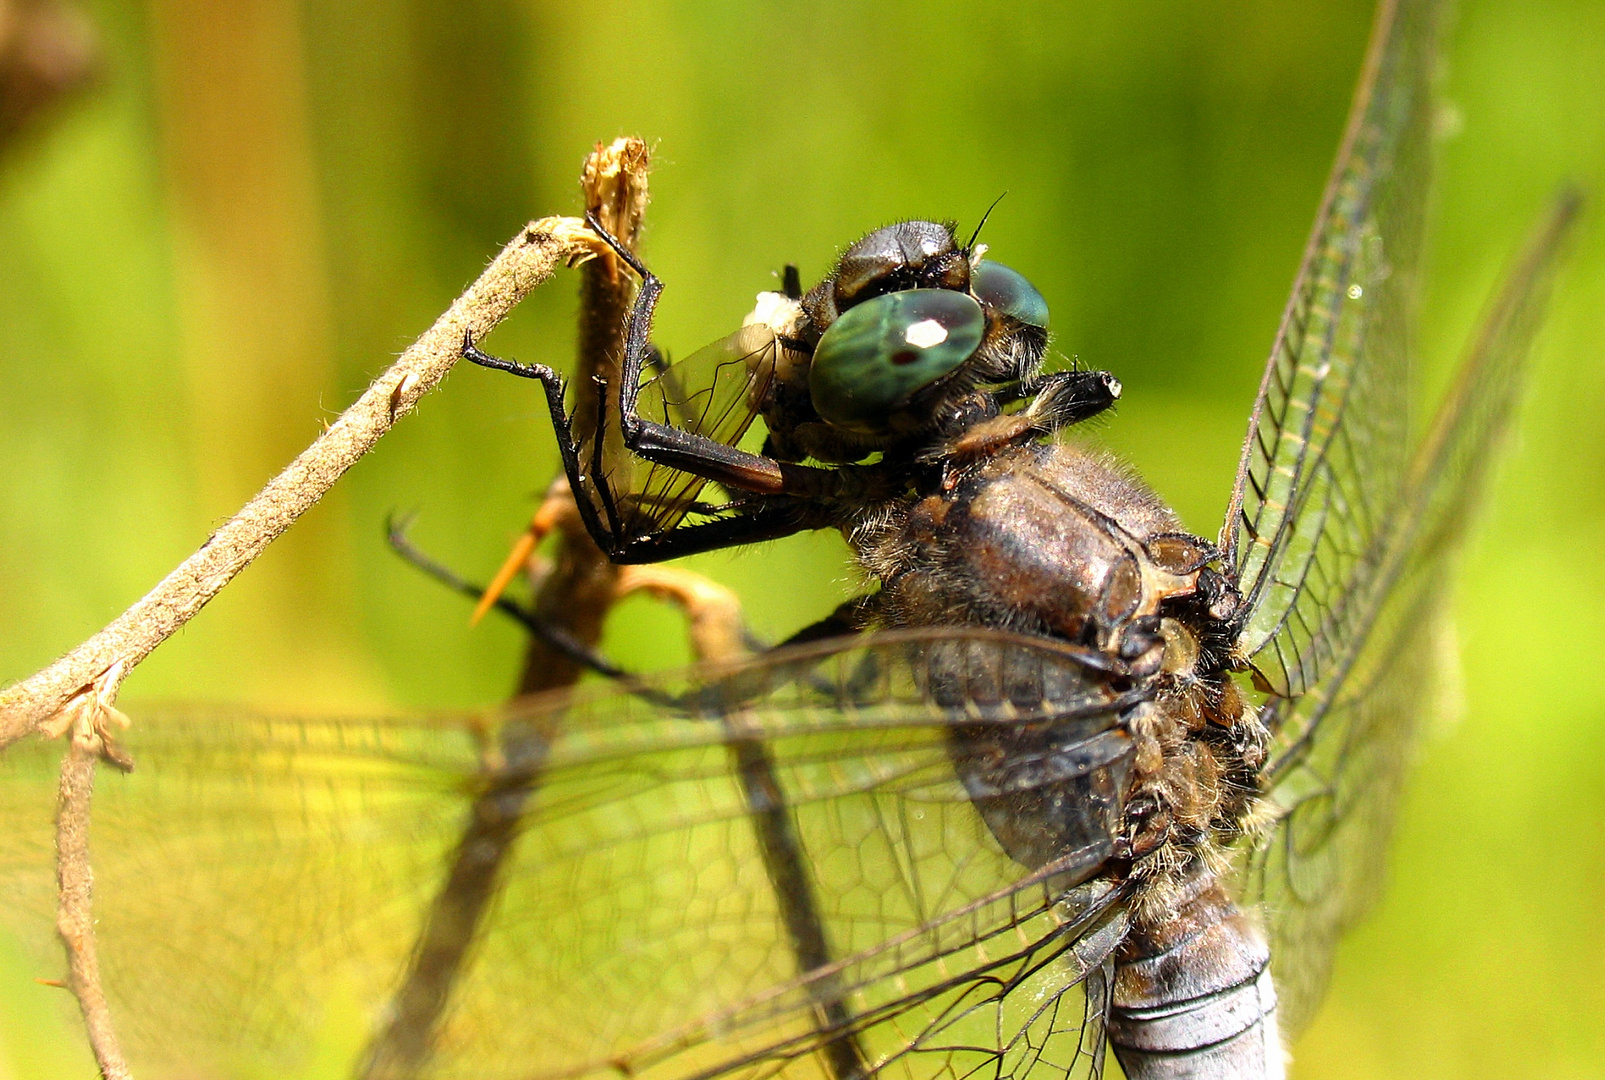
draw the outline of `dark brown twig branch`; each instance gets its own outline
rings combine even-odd
[[[520,816],[539,782],[554,732],[546,722],[508,721],[487,757],[486,786],[474,801],[444,881],[427,914],[406,973],[388,1011],[389,1020],[370,1045],[362,1075],[367,1080],[403,1080],[416,1076],[429,1057],[441,1018],[472,947],[520,829]],[[616,396],[625,318],[635,289],[628,272],[611,253],[586,265],[582,284],[574,424],[578,436],[597,430],[599,381]],[[536,615],[588,648],[598,643],[605,617],[617,593],[618,572],[577,524],[577,515],[558,513],[561,541],[553,569],[544,576],[535,604]],[[619,240],[633,248],[647,200],[647,149],[639,139],[620,139],[607,148],[599,145],[587,159],[582,179],[587,207]],[[520,695],[564,688],[576,682],[582,670],[573,660],[538,638],[531,639],[518,689]],[[548,505],[561,505],[564,497],[559,487]]]
[[[583,267],[575,379],[574,428],[578,434],[596,432],[600,405],[598,387],[605,387],[616,405],[620,388],[625,324],[637,288],[632,274],[611,252]],[[554,569],[543,578],[534,602],[536,617],[560,627],[589,648],[599,642],[604,619],[615,598],[618,571],[595,545],[574,514],[562,530]],[[647,174],[649,160],[646,146],[640,139],[619,139],[606,149],[599,144],[586,161],[581,182],[587,208],[626,248],[635,251],[648,199]],[[582,669],[541,640],[531,638],[517,692],[522,695],[571,686],[579,677]],[[604,432],[613,445],[609,457],[623,452],[616,422]]]
[[[222,588],[308,509],[424,395],[439,383],[458,360],[465,334],[481,337],[561,264],[572,265],[605,250],[581,219],[549,217],[529,224],[440,318],[313,443],[163,581],[99,633],[37,674],[0,692],[0,749],[47,723],[73,697],[111,671],[127,672],[199,611]],[[115,681],[104,687],[110,700],[118,689]]]

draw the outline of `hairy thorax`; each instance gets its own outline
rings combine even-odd
[[[1149,692],[1121,721],[1130,754],[1108,773],[1121,789],[1105,800],[1109,872],[1128,875],[1137,888],[1133,911],[1139,921],[1167,919],[1188,881],[1224,869],[1224,847],[1236,838],[1253,793],[1253,771],[1263,753],[1264,733],[1224,669],[1215,636],[1220,620],[1210,545],[1184,532],[1178,519],[1141,481],[1105,454],[1070,442],[1012,447],[904,502],[851,534],[862,565],[881,582],[877,616],[888,627],[978,625],[1061,639],[1110,660],[1107,676],[1123,689]],[[986,815],[993,834],[1014,859],[1035,869],[1068,844],[1087,842],[1086,829],[1055,839],[1065,815],[1047,793],[1010,807],[1010,816]],[[1042,740],[1042,732],[1020,732],[1018,738]]]

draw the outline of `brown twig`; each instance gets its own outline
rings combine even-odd
[[[105,684],[117,681],[116,674],[90,688],[63,711],[73,727],[60,772],[56,836],[58,891],[57,930],[68,959],[67,987],[78,1000],[89,1042],[102,1076],[108,1080],[127,1080],[131,1075],[116,1038],[108,1006],[100,983],[92,909],[93,878],[89,854],[90,813],[96,758],[112,756],[104,721],[121,716],[110,704]]]
[[[478,340],[562,263],[571,265],[605,251],[582,220],[548,217],[528,225],[418,341],[405,351],[318,439],[154,589],[96,635],[35,675],[0,692],[0,749],[36,729],[58,713],[69,700],[114,668],[127,672],[192,617],[237,574],[310,507],[424,395],[442,380],[457,361],[466,333]],[[116,683],[105,688],[114,697]]]
[[[575,379],[574,426],[576,433],[595,433],[600,406],[599,387],[605,387],[616,405],[620,387],[625,325],[636,287],[632,274],[611,252],[583,268]],[[561,533],[554,569],[544,576],[535,599],[535,616],[562,628],[588,647],[599,642],[605,617],[615,598],[618,571],[594,544],[575,513]],[[631,252],[635,251],[648,199],[647,174],[649,159],[647,147],[640,139],[619,139],[606,149],[599,144],[586,161],[581,182],[588,211]],[[521,695],[571,686],[581,674],[580,668],[542,641],[531,638],[516,691]],[[610,458],[623,454],[617,423],[606,428]]]
[[[697,663],[731,664],[749,653],[748,636],[739,598],[730,588],[698,573],[679,567],[660,565],[639,565],[621,568],[617,592],[618,599],[634,592],[644,592],[679,609],[685,617],[692,655]]]
[[[722,717],[727,735],[727,748],[748,805],[747,812],[800,973],[807,976],[823,1031],[847,1027],[851,1022],[843,1004],[839,978],[828,970],[832,951],[803,850],[798,841],[772,750],[764,741],[745,732],[750,719],[737,710]],[[728,588],[681,567],[627,566],[619,578],[619,595],[640,590],[679,607],[686,616],[693,653],[699,662],[729,663],[748,653],[747,638],[738,597]],[[867,1059],[855,1036],[832,1039],[823,1047],[829,1075],[838,1077],[865,1076]]]
[[[430,1055],[439,1022],[496,889],[520,827],[524,806],[539,784],[553,732],[549,712],[532,721],[509,720],[489,758],[486,788],[475,800],[441,888],[426,915],[406,973],[388,1011],[390,1019],[371,1043],[361,1075],[367,1080],[402,1080],[416,1076]],[[635,289],[628,273],[611,253],[586,265],[582,284],[573,427],[579,437],[595,431],[599,412],[598,379],[616,396],[624,322]],[[554,568],[544,576],[535,604],[536,615],[590,648],[599,640],[606,613],[616,597],[618,573],[579,525],[576,512],[552,515],[562,536]],[[639,139],[621,139],[606,147],[599,145],[587,159],[582,179],[587,207],[620,241],[633,249],[647,200],[647,149]],[[519,695],[570,687],[582,673],[579,666],[538,639],[531,640],[518,686]],[[560,483],[546,506],[560,506],[565,496]]]

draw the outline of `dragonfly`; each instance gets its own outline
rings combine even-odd
[[[538,381],[546,395],[577,510],[600,547],[618,562],[649,562],[826,527],[843,531],[873,586],[785,645],[735,662],[607,684],[467,715],[377,720],[256,715],[225,709],[143,710],[125,742],[139,769],[101,785],[94,838],[102,977],[137,1072],[173,1076],[285,1075],[343,1055],[359,1077],[1001,1079],[1101,1075],[1111,1057],[1136,1080],[1280,1078],[1286,1045],[1319,1005],[1336,941],[1376,896],[1390,820],[1420,722],[1437,710],[1452,649],[1446,606],[1454,555],[1517,397],[1522,369],[1576,198],[1559,201],[1496,298],[1433,419],[1418,433],[1408,421],[1411,316],[1430,167],[1437,3],[1383,0],[1338,158],[1269,358],[1218,539],[1191,536],[1155,493],[1074,431],[1120,398],[1119,380],[1100,370],[1047,371],[1048,304],[1030,282],[942,223],[907,221],[868,233],[813,290],[789,279],[730,337],[663,367],[649,337],[661,281],[619,247],[640,278],[611,438],[572,429],[559,375],[464,346],[468,360]],[[38,745],[9,750],[0,805],[0,894],[9,921],[51,908],[49,809],[57,751]],[[472,924],[459,898],[477,888],[488,902]]]

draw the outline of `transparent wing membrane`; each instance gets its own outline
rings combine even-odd
[[[1321,678],[1299,697],[1273,700],[1276,738],[1266,776],[1272,822],[1249,860],[1249,896],[1261,902],[1272,938],[1272,963],[1291,1030],[1308,1020],[1326,983],[1332,948],[1338,936],[1365,911],[1376,892],[1393,807],[1421,719],[1446,709],[1455,650],[1446,612],[1453,555],[1498,440],[1518,399],[1523,364],[1541,314],[1558,252],[1579,206],[1575,196],[1565,196],[1555,205],[1491,309],[1435,421],[1404,474],[1400,495],[1389,508],[1385,527],[1372,539],[1363,564],[1372,569],[1341,598],[1344,632],[1331,640]]]
[[[1224,630],[1205,591],[1164,612],[1200,630],[1206,661],[1192,669],[1180,634],[1157,677],[1085,648],[973,626],[907,630],[803,644],[743,661],[432,719],[282,718],[227,709],[130,707],[132,775],[100,771],[91,840],[101,967],[118,1033],[139,1077],[294,1077],[342,1063],[355,1076],[530,1080],[1017,1080],[1100,1076],[1117,950],[1138,911],[1164,908],[1125,879],[1114,838],[1141,818],[1158,778],[1133,797],[1135,708],[1170,709],[1178,670],[1215,688],[1218,635],[1235,634],[1233,663],[1251,672],[1271,740],[1234,879],[1266,924],[1284,1031],[1302,1027],[1325,989],[1334,942],[1374,897],[1390,822],[1421,719],[1446,708],[1452,558],[1513,405],[1553,268],[1579,203],[1560,199],[1497,299],[1432,424],[1417,433],[1408,414],[1410,331],[1430,163],[1438,0],[1383,0],[1345,136],[1260,386],[1221,537],[1222,559],[1243,600]],[[36,949],[39,977],[58,977],[52,818],[61,746],[32,741],[0,756],[0,920]],[[646,376],[639,417],[733,447],[745,438],[788,355],[775,329],[758,323]],[[625,452],[613,407],[579,449],[578,493],[623,543],[740,510],[703,494],[708,481]],[[1178,865],[1216,866],[1177,840]]]
[[[654,373],[641,387],[637,413],[644,419],[672,426],[732,446],[740,441],[758,415],[759,405],[772,379],[780,347],[772,330],[760,323],[745,327]],[[604,433],[603,467],[618,492],[624,493],[619,512],[626,532],[635,536],[671,528],[692,511],[707,481],[688,473],[642,459],[625,451],[621,441]],[[594,450],[589,440],[581,446],[581,461],[590,461]],[[594,486],[590,493],[594,501],[598,498]]]
[[[134,774],[100,779],[94,829],[99,945],[115,1014],[140,1076],[295,1074],[310,1046],[333,1046],[353,1060],[387,1014],[469,820],[502,814],[513,824],[499,892],[451,989],[425,1075],[442,1077],[841,1076],[845,1059],[886,1077],[1062,1075],[1094,1069],[1100,1042],[1106,959],[1122,933],[1122,893],[1093,875],[1108,849],[1079,845],[1032,869],[1011,860],[973,804],[953,726],[974,730],[1070,717],[1072,734],[1031,754],[1007,794],[1103,769],[1084,750],[1116,730],[1125,700],[1083,653],[985,631],[944,632],[804,649],[654,690],[685,702],[672,709],[625,690],[434,722],[279,719],[201,710],[135,710]],[[0,811],[4,915],[49,950],[51,792],[60,747],[36,743],[7,753]],[[805,875],[788,880],[774,838],[789,836]],[[811,931],[826,952],[803,963],[800,941]]]
[[[1256,400],[1221,541],[1249,611],[1239,645],[1273,692],[1286,697],[1304,692],[1330,663],[1332,648],[1351,632],[1342,601],[1375,569],[1366,561],[1398,495],[1408,448],[1409,340],[1425,199],[1430,172],[1434,55],[1440,4],[1426,0],[1385,0],[1378,12],[1376,29],[1343,143]]]
[[[1456,382],[1424,438],[1415,438],[1408,416],[1412,308],[1431,153],[1435,45],[1443,5],[1427,0],[1383,2],[1343,144],[1256,401],[1221,541],[1245,603],[1237,649],[1268,696],[1264,714],[1274,739],[1262,783],[1267,796],[1245,860],[1245,898],[1262,906],[1287,1031],[1304,1025],[1325,989],[1334,942],[1374,898],[1393,811],[1421,718],[1447,708],[1444,689],[1454,654],[1446,601],[1451,558],[1497,439],[1511,412],[1558,248],[1577,207],[1575,197],[1560,201],[1488,315]]]

